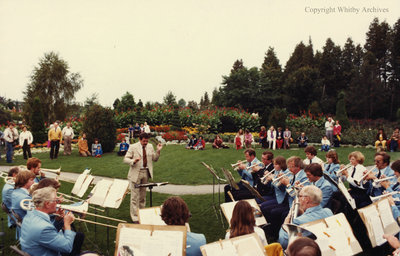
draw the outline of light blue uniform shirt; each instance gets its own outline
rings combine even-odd
[[[322,208],[321,205],[317,205],[319,206],[312,207],[307,209],[306,210],[302,215],[298,217],[293,220],[293,224],[298,225],[329,217],[333,215],[332,211],[328,208]],[[288,233],[286,232],[281,228],[279,232],[279,243],[281,244],[284,249],[286,249],[288,245]]]
[[[204,235],[202,234],[197,233],[187,232],[187,242],[186,255],[189,256],[202,256],[202,254],[199,247],[206,244],[206,239]]]
[[[321,177],[318,181],[311,183],[322,190],[322,200],[320,205],[323,207],[326,207],[331,197],[333,192],[332,187],[330,182],[328,181],[323,177]]]
[[[242,179],[248,181],[251,186],[254,186],[254,182],[253,177],[251,173],[251,168],[249,171],[245,169],[244,170],[240,170],[239,168],[238,172]],[[256,164],[262,167],[262,163],[256,158],[255,157],[251,163],[247,162],[246,168]]]
[[[52,223],[51,223],[49,215],[40,211],[34,210],[28,213],[25,217],[22,224],[20,241],[22,250],[28,253],[32,256],[57,256],[61,253],[70,253],[72,250],[74,240],[76,233],[70,230],[67,230],[58,232]]]
[[[2,191],[2,201],[6,206],[10,211],[12,206],[11,201],[11,197],[12,193],[14,190],[14,185],[11,185],[6,183],[3,188]],[[15,223],[14,219],[13,219],[8,216],[7,215],[8,221],[8,227],[10,227]]]

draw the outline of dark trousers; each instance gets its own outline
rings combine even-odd
[[[50,152],[50,158],[52,159],[56,159],[58,155],[60,145],[60,141],[58,140],[52,140],[50,144],[51,147]]]
[[[232,202],[232,201],[227,192],[229,191],[231,192],[233,197],[236,201],[244,199],[249,199],[254,198],[254,197],[248,189],[240,182],[238,183],[237,183],[239,187],[239,190],[237,190],[233,188],[232,189],[230,185],[226,185],[224,188],[225,196],[225,202]]]
[[[30,146],[27,142],[24,142],[22,149],[23,149],[23,155],[24,159],[27,159],[32,157]]]
[[[80,255],[81,249],[82,246],[84,241],[84,237],[85,237],[83,233],[77,232],[75,237],[74,239],[72,251],[69,253],[63,253],[60,255],[67,256],[73,256]]]
[[[284,201],[280,204],[274,199],[268,200],[268,201],[261,204],[260,207],[264,216],[270,224],[267,231],[268,235],[272,237],[277,238],[282,224],[289,211],[288,201],[287,196]]]
[[[6,140],[6,157],[7,163],[11,163],[12,162],[13,152],[13,143],[7,142]]]

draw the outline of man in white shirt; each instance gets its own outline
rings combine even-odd
[[[334,120],[330,117],[328,117],[328,119],[325,123],[326,135],[329,140],[332,146],[333,142],[333,129],[335,124]]]
[[[66,127],[63,128],[62,132],[62,136],[64,139],[64,155],[71,155],[71,146],[72,140],[74,136],[74,132],[72,127],[71,126],[71,122],[68,122]]]
[[[8,128],[5,129],[4,134],[3,136],[6,144],[6,150],[7,148],[6,157],[7,163],[12,163],[13,153],[14,143],[15,145],[19,136],[17,129],[15,127],[14,123],[9,123]]]

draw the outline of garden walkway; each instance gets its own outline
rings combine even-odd
[[[153,188],[153,192],[171,194],[176,195],[197,194],[195,195],[204,194],[209,194],[213,193],[213,185],[179,185],[169,184],[167,185],[161,186]],[[78,173],[62,172],[61,171],[60,180],[68,182],[74,183],[79,175]],[[94,182],[92,183],[96,184],[99,180],[104,179],[111,179],[113,178],[99,176],[95,176]],[[0,166],[0,171],[8,172],[9,166]],[[220,191],[223,192],[225,184],[221,184]],[[49,177],[55,177],[55,175],[45,173]],[[216,184],[215,188],[215,192],[218,192],[218,187]]]

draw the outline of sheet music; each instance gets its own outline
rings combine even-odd
[[[118,248],[118,256],[123,249],[123,246],[129,246],[134,253],[134,255],[144,255],[148,256],[157,255],[165,255],[178,256],[182,255],[183,247],[182,249],[183,239],[183,232],[177,231],[161,230],[156,230],[152,232],[149,230],[130,228],[121,228],[119,237]]]
[[[205,251],[207,256],[238,256],[238,255],[234,246],[232,242],[228,240],[224,240],[224,241],[217,242],[209,244],[204,248]]]
[[[108,192],[113,182],[112,180],[101,179],[96,185],[92,191],[93,194],[91,198],[90,199],[90,203],[102,206],[104,205],[104,202]]]
[[[221,207],[229,225],[230,225],[230,221],[232,217],[234,207],[238,201],[234,201],[236,202],[230,202],[221,204]],[[260,216],[262,217],[259,217],[255,216],[256,224],[256,226],[260,226],[268,223],[263,215]],[[248,199],[244,201],[246,201],[254,208],[260,211],[260,212],[262,215],[261,211],[255,199]]]
[[[89,186],[92,182],[94,180],[94,176],[90,175],[89,174],[86,178],[79,191],[76,195],[79,197],[82,197],[85,193],[87,190]]]
[[[238,255],[243,256],[264,256],[264,252],[263,248],[260,248],[260,247],[256,240],[252,237],[247,237],[242,239],[234,240],[232,242],[236,249]]]
[[[153,207],[151,208],[147,208],[139,209],[139,220],[140,224],[159,225],[166,225],[166,223],[162,220],[161,215],[161,207]]]
[[[201,246],[201,250],[203,255],[212,256],[262,256],[266,255],[265,250],[261,243],[260,239],[256,233],[251,233],[253,234],[245,235],[241,236],[230,239],[222,240]]]
[[[374,235],[377,247],[378,246],[384,244],[386,241],[387,240],[383,238],[384,233],[382,225],[381,220],[379,217],[378,212],[376,212],[376,215],[366,216],[367,219],[372,228],[372,231]]]
[[[395,222],[391,208],[387,199],[385,200],[383,200],[379,201],[377,205],[379,213],[380,214],[383,226],[384,230],[385,229],[393,223],[395,223]]]
[[[83,173],[78,176],[77,180],[76,180],[72,190],[71,193],[77,195],[79,192],[87,176],[90,171],[91,170],[85,169]]]
[[[121,203],[126,191],[127,190],[129,185],[129,181],[128,180],[114,179],[112,184],[109,190],[107,195],[106,195],[103,207],[116,208],[118,208]]]

